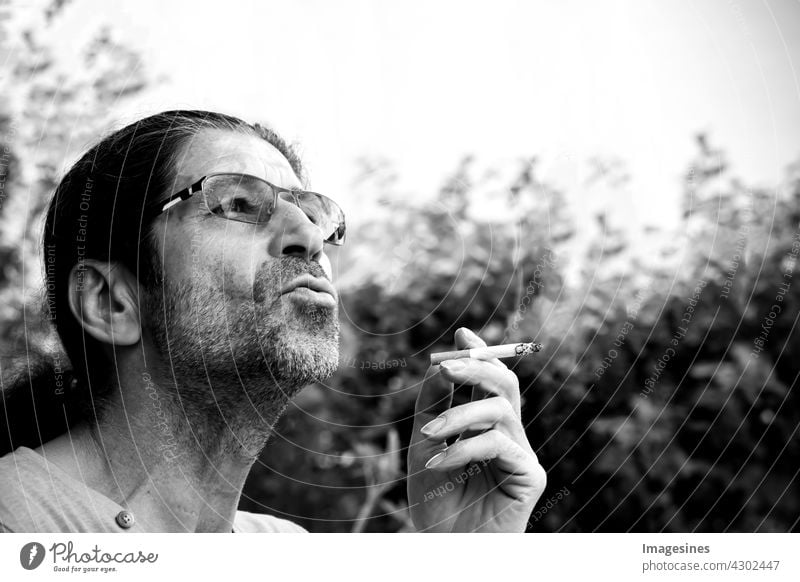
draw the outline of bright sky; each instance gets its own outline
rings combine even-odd
[[[76,35],[106,22],[122,38],[141,48],[152,73],[167,76],[167,82],[109,115],[127,121],[153,111],[176,107],[210,108],[268,122],[290,139],[300,141],[314,188],[334,195],[353,211],[359,207],[347,197],[358,155],[384,156],[394,161],[407,188],[431,193],[464,154],[473,153],[488,165],[519,156],[540,155],[544,176],[566,187],[578,219],[604,206],[622,208],[624,219],[636,224],[674,224],[678,215],[679,180],[694,150],[692,135],[701,130],[709,132],[713,143],[724,148],[739,175],[752,184],[775,185],[787,164],[800,157],[800,2],[793,0],[767,2],[732,0],[497,2],[345,1],[246,2],[235,0],[213,3],[142,0],[110,3],[105,0],[75,0],[54,32],[66,52],[75,45]],[[611,200],[584,186],[588,168],[581,160],[599,154],[625,159],[632,177],[630,189]]]

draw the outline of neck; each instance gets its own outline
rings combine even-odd
[[[215,407],[197,395],[212,393],[208,386],[170,386],[163,376],[138,372],[119,376],[124,379],[122,386],[114,388],[111,400],[98,425],[84,424],[44,446],[43,451],[50,460],[94,489],[133,512],[137,520],[151,531],[230,532],[245,480],[260,451],[266,443],[283,408],[257,412],[247,398],[239,398],[214,384]]]

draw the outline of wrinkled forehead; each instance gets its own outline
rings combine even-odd
[[[289,188],[303,186],[286,157],[267,141],[259,137],[232,131],[216,130],[203,130],[183,146],[176,159],[175,187],[182,189],[208,174],[226,172],[249,174],[262,178],[277,185]]]

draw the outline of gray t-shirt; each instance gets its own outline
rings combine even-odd
[[[45,457],[30,448],[21,447],[0,458],[0,532],[76,532],[141,533],[154,531],[134,515],[133,525],[125,529],[117,523],[117,516],[126,511],[122,506],[96,491],[83,482],[73,478],[57,466],[46,461]],[[268,515],[237,511],[233,526],[234,533],[248,533],[307,532],[302,527],[288,520]]]

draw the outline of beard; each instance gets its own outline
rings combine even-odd
[[[307,385],[330,377],[338,366],[338,308],[307,301],[295,301],[280,294],[281,287],[301,274],[326,277],[320,264],[293,257],[285,257],[264,263],[256,274],[250,294],[236,298],[225,292],[224,285],[218,286],[199,280],[179,284],[164,278],[159,287],[147,293],[144,324],[160,357],[163,379],[174,383],[180,414],[193,425],[193,433],[206,432],[209,439],[219,438],[219,428],[233,431],[239,444],[248,448],[258,447],[258,443],[242,443],[249,431],[262,446],[277,421],[294,395]],[[201,426],[217,430],[202,431]]]

